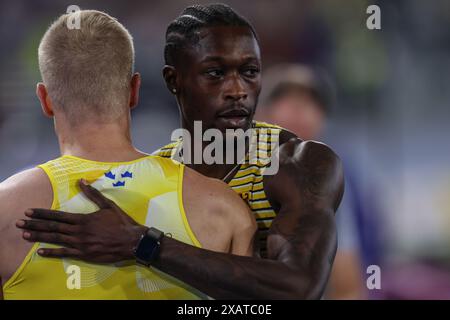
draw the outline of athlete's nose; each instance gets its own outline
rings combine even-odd
[[[227,81],[227,82],[224,94],[226,100],[230,99],[233,100],[244,100],[246,99],[248,95],[242,78],[238,75],[231,75]]]

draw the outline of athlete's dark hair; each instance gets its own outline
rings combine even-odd
[[[175,65],[177,54],[188,45],[192,45],[200,41],[196,33],[199,29],[204,28],[218,26],[240,26],[249,28],[258,41],[257,35],[253,27],[248,20],[237,13],[230,7],[224,4],[210,4],[208,5],[196,5],[190,6],[184,9],[180,16],[170,23],[166,31],[166,42],[164,50],[165,63],[168,65]]]

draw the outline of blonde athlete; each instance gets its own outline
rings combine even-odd
[[[153,268],[135,264],[134,256],[122,256],[119,263],[106,263],[108,259],[100,259],[94,263],[85,263],[68,257],[64,259],[42,258],[37,252],[43,248],[54,248],[59,246],[24,241],[22,234],[16,227],[16,222],[27,208],[36,207],[46,209],[75,211],[80,213],[66,220],[62,214],[58,219],[67,225],[57,230],[64,233],[75,230],[86,234],[75,246],[63,249],[75,253],[87,247],[94,249],[102,243],[89,241],[89,235],[108,232],[94,227],[76,227],[74,223],[81,223],[86,216],[95,216],[107,211],[111,223],[125,222],[136,226],[125,235],[134,238],[143,246],[124,248],[124,240],[116,233],[109,234],[109,239],[115,239],[110,248],[117,253],[144,250],[139,257],[141,263],[148,264],[151,259],[148,243],[155,235],[156,229],[164,230],[167,236],[189,245],[214,251],[239,255],[251,255],[256,223],[249,210],[236,194],[220,181],[205,177],[177,162],[144,154],[133,147],[130,137],[130,109],[137,104],[140,81],[140,74],[133,74],[134,51],[131,36],[119,22],[106,14],[96,11],[81,11],[81,29],[68,29],[66,25],[69,15],[63,15],[48,29],[39,46],[39,64],[44,83],[37,84],[37,93],[45,115],[53,118],[62,156],[35,168],[16,174],[0,184],[0,278],[3,282],[4,299],[191,299],[206,298],[199,291]],[[130,214],[115,213],[113,201]],[[103,192],[108,198],[104,198],[90,185]],[[23,225],[25,221],[18,221],[17,226]],[[39,220],[34,227],[39,229]]]

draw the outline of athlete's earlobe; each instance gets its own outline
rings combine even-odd
[[[141,77],[139,73],[135,73],[132,77],[130,85],[131,90],[130,95],[130,101],[129,105],[130,109],[132,109],[136,107],[138,103],[139,97],[139,93],[141,82]]]
[[[176,95],[178,90],[177,85],[177,73],[175,67],[169,65],[165,65],[162,72],[163,72],[163,76],[165,80],[166,84],[167,87],[172,94]]]
[[[48,92],[45,86],[42,82],[37,83],[36,91],[36,95],[37,95],[39,100],[40,100],[42,110],[45,116],[51,118],[55,115],[54,114],[52,106]]]

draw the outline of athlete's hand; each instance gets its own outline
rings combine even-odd
[[[133,252],[141,236],[146,232],[147,228],[138,224],[126,214],[112,201],[105,197],[97,190],[81,180],[79,184],[84,194],[101,209],[90,214],[69,213],[44,209],[29,209],[24,213],[32,220],[18,220],[15,225],[23,231],[23,238],[28,241],[49,243],[62,246],[62,248],[42,248],[38,250],[38,254],[45,257],[69,257],[95,263],[110,263],[133,259]]]

